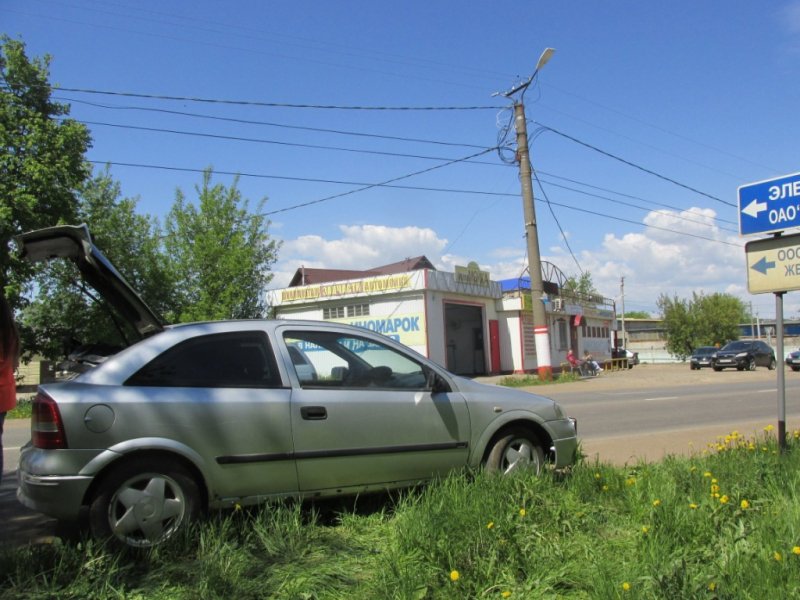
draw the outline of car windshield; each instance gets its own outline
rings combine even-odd
[[[729,351],[745,351],[751,349],[751,342],[738,341],[736,342],[732,342],[726,345],[722,350]]]
[[[699,347],[701,348],[697,348],[694,352],[695,356],[704,356],[713,354],[717,349],[716,347]]]

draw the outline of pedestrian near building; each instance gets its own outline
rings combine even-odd
[[[19,335],[14,321],[13,314],[4,294],[2,286],[0,286],[0,481],[2,480],[3,464],[2,439],[4,422],[7,412],[13,409],[16,405],[16,386],[14,373],[19,363]]]

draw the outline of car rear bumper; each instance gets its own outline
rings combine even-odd
[[[78,518],[85,495],[94,477],[88,474],[81,474],[81,469],[99,451],[73,450],[43,450],[27,445],[21,452],[17,475],[18,483],[17,498],[22,504],[31,509],[59,519],[72,520]],[[50,473],[61,473],[56,476]]]
[[[78,518],[83,499],[92,479],[91,477],[81,476],[38,476],[19,470],[18,475],[18,483],[17,498],[24,506],[52,517],[65,520],[74,520]]]

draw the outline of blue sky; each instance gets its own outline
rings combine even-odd
[[[55,95],[72,106],[72,117],[88,123],[94,140],[88,158],[111,166],[125,196],[139,197],[139,211],[164,218],[179,187],[191,198],[203,168],[214,167],[215,180],[229,185],[240,172],[239,187],[252,206],[265,197],[271,235],[283,241],[272,287],[283,287],[297,267],[366,268],[424,254],[443,270],[475,260],[495,278],[517,277],[526,268],[524,227],[516,166],[504,163],[496,151],[463,160],[496,145],[500,129],[509,122],[509,101],[491,95],[529,77],[544,47],[557,50],[525,97],[533,164],[542,186],[534,185],[541,254],[568,275],[589,271],[598,290],[608,297],[619,297],[621,276],[625,278],[625,309],[654,311],[659,293],[688,297],[693,292],[728,292],[743,298],[761,317],[774,317],[774,296],[748,294],[743,239],[738,233],[737,188],[742,184],[800,171],[797,153],[800,125],[795,113],[800,93],[800,1],[743,2],[715,1],[634,2],[450,1],[423,2],[303,1],[0,0],[0,30],[26,42],[30,56],[52,54],[51,81],[65,89]],[[798,316],[799,302],[789,293],[785,300],[787,318]],[[401,177],[395,184],[331,197]],[[258,104],[196,102],[188,99],[246,101]],[[435,108],[439,110],[367,110],[363,108]],[[170,100],[139,96],[172,96],[186,99]]]

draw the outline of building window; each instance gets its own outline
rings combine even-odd
[[[369,314],[369,304],[365,303],[361,304],[351,305],[347,307],[347,317],[368,316]]]
[[[337,307],[331,307],[323,309],[323,318],[327,320],[328,319],[345,318],[345,306],[339,306]]]

